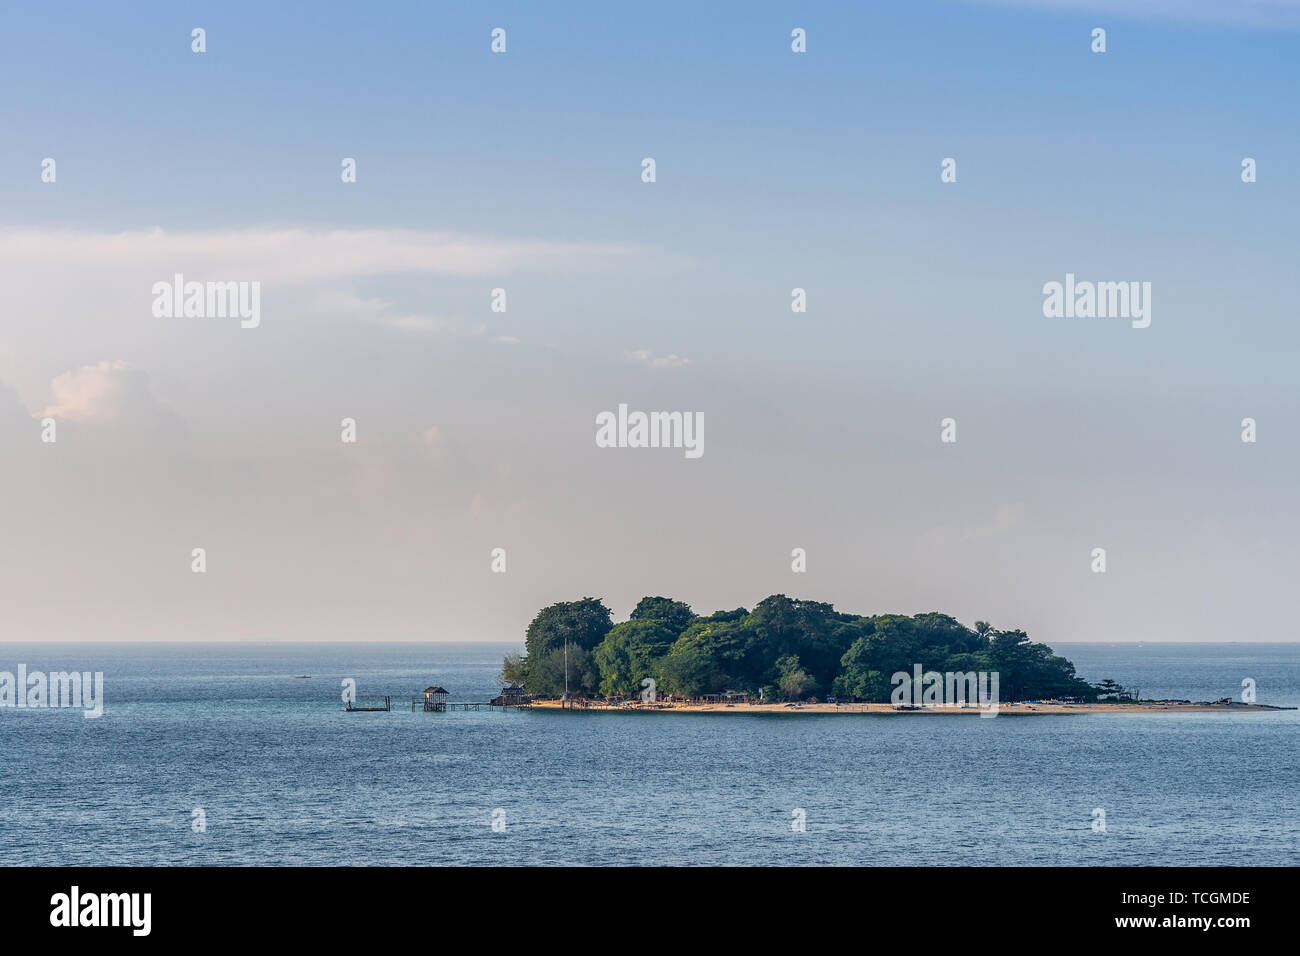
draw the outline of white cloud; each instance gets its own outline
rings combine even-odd
[[[102,478],[115,469],[139,469],[145,460],[158,475],[187,457],[188,424],[171,405],[156,397],[147,373],[124,360],[105,360],[59,373],[49,380],[36,402],[25,406],[30,421],[54,418],[60,425],[60,436],[74,436],[63,446],[89,455],[95,462],[95,473]]]
[[[54,401],[40,413],[40,417],[51,417],[62,420],[80,422],[106,422],[121,419],[132,392],[147,388],[142,376],[131,375],[126,362],[103,360],[94,365],[80,367],[56,376],[50,385]]]
[[[691,360],[683,358],[675,354],[670,354],[666,356],[656,356],[651,350],[645,349],[624,351],[624,359],[629,362],[642,365],[649,368],[680,368],[692,364]]]
[[[438,316],[402,311],[386,300],[372,297],[366,298],[341,290],[334,290],[318,297],[313,309],[314,314],[334,314],[343,318],[373,323],[402,330],[425,332],[438,332],[454,329],[458,323],[454,320]]]
[[[346,229],[318,230],[260,227],[240,230],[168,231],[160,228],[111,234],[47,229],[0,229],[0,262],[21,268],[50,265],[73,270],[87,265],[129,268],[138,266],[159,278],[178,272],[194,273],[193,278],[298,282],[407,273],[431,273],[465,277],[498,276],[524,271],[603,271],[621,264],[634,266],[648,261],[649,248],[627,243],[588,243],[464,236],[456,233],[395,229]]]

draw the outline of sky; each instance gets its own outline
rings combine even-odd
[[[1296,237],[1300,2],[934,2],[902,3],[596,4],[6,4],[0,14],[0,503],[0,637],[15,641],[517,640],[542,605],[595,595],[622,620],[643,594],[677,597],[704,614],[782,593],[861,613],[941,611],[1054,641],[1295,641],[1287,593],[1297,574]],[[1078,279],[1151,283],[1151,323],[1044,316],[1043,285]],[[619,407],[702,414],[705,450],[596,447],[596,416]],[[180,273],[189,280],[260,282],[260,321],[153,315],[153,285]],[[792,289],[806,290],[807,312],[792,312]],[[492,29],[506,30],[506,52],[492,53]],[[956,182],[940,181],[943,159],[956,160]],[[806,53],[791,51],[793,29],[806,30]],[[1243,158],[1256,160],[1257,181],[1242,182]],[[356,420],[356,442],[342,442],[342,419]],[[943,419],[956,421],[956,442],[940,441]]]

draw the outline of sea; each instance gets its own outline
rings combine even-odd
[[[104,674],[104,715],[87,719],[78,710],[0,708],[0,862],[11,865],[1012,865],[1295,865],[1300,857],[1300,711],[1192,714],[1030,716],[590,713],[500,711],[411,712],[410,697],[432,683],[447,687],[452,701],[486,701],[496,693],[501,658],[518,643],[284,644],[0,644],[0,671],[98,671]],[[1244,680],[1253,681],[1259,703],[1300,707],[1300,644],[1094,644],[1055,644],[1091,682],[1109,677],[1149,698],[1240,699]],[[344,681],[353,681],[361,705],[392,698],[391,712],[343,712]]]

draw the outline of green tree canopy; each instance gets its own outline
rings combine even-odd
[[[730,689],[735,675],[743,674],[746,644],[739,620],[727,617],[727,612],[723,612],[723,619],[718,620],[717,615],[698,619],[676,640],[661,663],[662,688],[668,693],[694,697]]]
[[[530,693],[542,695],[560,695],[565,689],[564,651],[567,643],[569,685],[571,690],[594,694],[599,683],[599,677],[592,659],[592,653],[612,627],[611,612],[599,599],[585,598],[578,601],[557,603],[542,609],[529,625],[525,637],[524,679]]]
[[[505,656],[499,678],[503,686],[519,686],[524,684],[526,676],[524,657],[520,652],[511,652]]]
[[[924,672],[998,672],[1000,700],[1011,701],[1037,697],[1095,698],[1098,690],[1077,677],[1073,665],[1019,630],[998,630],[979,620],[972,629],[943,613],[857,615],[836,611],[830,604],[771,595],[750,610],[739,608],[699,617],[684,603],[663,597],[643,597],[627,621],[613,626],[608,608],[594,598],[551,605],[538,613],[526,632],[526,657],[505,661],[503,681],[521,673],[530,693],[555,696],[564,691],[564,645],[569,644],[568,681],[572,692],[616,696],[638,694],[642,678],[653,677],[660,692],[693,697],[732,690],[799,700],[828,689],[842,697],[870,701],[889,701],[895,672],[913,673],[918,664]]]
[[[594,661],[601,678],[599,689],[602,694],[609,696],[634,696],[640,692],[642,679],[653,678],[657,684],[662,682],[660,663],[675,641],[677,634],[666,622],[650,619],[634,619],[614,625],[594,653]]]
[[[687,603],[663,597],[646,597],[642,598],[630,615],[630,621],[657,621],[666,626],[672,633],[674,638],[678,637],[697,617]]]
[[[592,653],[575,644],[570,644],[567,654],[567,662],[564,648],[552,648],[527,657],[526,686],[530,693],[551,696],[562,696],[566,689],[566,667],[568,692],[574,696],[590,696],[597,692],[600,680],[599,673],[592,658]]]
[[[1125,688],[1113,680],[1108,678],[1100,682],[1095,688],[1099,696],[1114,699],[1125,693]]]
[[[801,665],[797,655],[788,655],[777,660],[775,664],[777,675],[777,687],[785,700],[800,700],[810,695],[816,690],[817,682]]]

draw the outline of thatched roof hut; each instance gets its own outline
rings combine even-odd
[[[447,710],[449,692],[440,685],[432,685],[423,690],[423,711],[428,712],[442,712]],[[413,698],[412,705],[413,710],[419,698]]]

